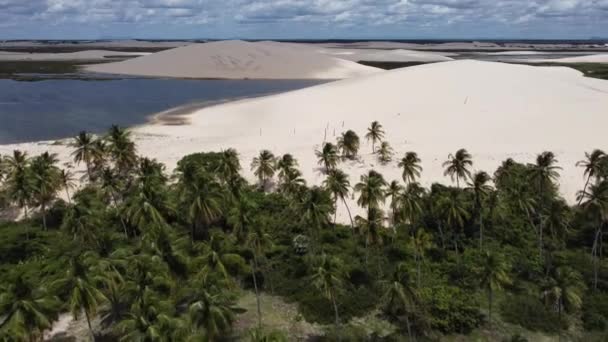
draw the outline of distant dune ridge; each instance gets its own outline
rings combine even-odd
[[[289,152],[297,158],[304,177],[312,185],[320,185],[324,177],[319,168],[314,152],[325,141],[335,142],[340,133],[353,129],[361,139],[360,160],[342,162],[339,167],[350,175],[351,184],[357,184],[361,175],[372,169],[379,171],[389,181],[401,179],[401,171],[397,166],[398,159],[408,151],[418,152],[424,168],[421,181],[427,187],[433,182],[451,183],[443,174],[442,163],[459,148],[466,148],[473,155],[474,169],[492,173],[507,157],[522,162],[533,162],[537,154],[547,150],[555,153],[561,167],[560,191],[570,202],[583,185],[583,170],[574,165],[594,148],[606,148],[605,129],[608,125],[608,81],[583,77],[580,72],[564,67],[541,67],[463,60],[398,69],[330,83],[268,97],[239,101],[202,109],[186,117],[186,126],[168,126],[158,123],[135,128],[134,133],[140,153],[165,163],[171,171],[181,157],[191,153],[235,148],[240,153],[244,176],[253,183],[256,179],[248,166],[261,149],[269,149],[278,156]],[[388,165],[380,165],[364,137],[366,130],[375,119],[385,127],[386,139],[395,150],[394,161]],[[62,161],[71,160],[68,147],[33,143],[0,147],[0,153],[5,154],[15,148],[27,150],[31,155],[47,150],[58,153]],[[339,222],[349,222],[345,209],[341,206],[338,213]],[[351,199],[351,209],[357,207]]]
[[[194,44],[160,52],[146,56],[121,62],[89,66],[85,68],[91,72],[162,77],[236,79],[340,79],[361,76],[382,71],[379,69],[362,65],[353,62],[324,55],[307,49],[296,49],[287,44],[283,46],[279,44],[255,43],[240,41],[222,41],[202,44]]]
[[[529,62],[546,63],[544,62],[565,63],[608,63],[608,54],[594,54],[596,55],[591,55],[574,57],[570,57],[554,59],[538,59],[526,60]]]

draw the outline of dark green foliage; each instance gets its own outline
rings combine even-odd
[[[457,287],[447,285],[443,286],[434,286],[421,289],[420,292],[421,301],[428,312],[431,329],[447,333],[467,333],[480,325],[483,321],[483,316],[479,310],[479,305],[474,297]]]
[[[548,310],[537,297],[526,295],[520,295],[518,296],[511,296],[504,301],[500,308],[501,315],[504,320],[511,323],[520,325],[530,330],[552,333],[558,332],[560,328],[560,321],[557,312]]]
[[[604,293],[597,293],[595,294],[591,294],[585,297],[582,309],[582,318],[584,326],[586,330],[593,330],[606,331],[608,328],[608,294]]]

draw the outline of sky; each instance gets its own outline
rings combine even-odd
[[[0,39],[96,39],[119,38],[194,39],[200,38],[299,39],[365,38],[372,39],[428,39],[491,38],[520,39],[584,39],[592,37],[608,38],[608,0],[333,0],[76,0],[0,0]]]

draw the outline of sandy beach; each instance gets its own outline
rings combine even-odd
[[[421,158],[424,169],[421,181],[427,187],[433,182],[451,183],[449,178],[443,176],[442,164],[449,154],[460,148],[467,148],[473,155],[475,169],[493,173],[503,160],[512,158],[520,162],[532,162],[538,153],[548,150],[555,152],[561,168],[560,191],[571,203],[583,183],[582,170],[574,164],[593,148],[606,148],[605,128],[608,123],[608,82],[584,77],[580,72],[565,67],[540,67],[465,60],[431,64],[377,73],[371,75],[334,82],[282,94],[233,102],[202,109],[184,117],[182,126],[161,121],[132,129],[140,153],[166,163],[169,173],[184,155],[204,151],[218,151],[232,147],[239,151],[244,175],[252,183],[256,180],[248,165],[261,149],[269,149],[277,155],[291,153],[297,158],[304,177],[310,184],[321,184],[324,178],[313,152],[325,141],[335,141],[339,134],[349,129],[355,130],[362,140],[359,160],[341,163],[339,167],[349,174],[353,186],[370,168],[381,172],[388,181],[402,178],[396,161],[407,151],[416,151]],[[380,165],[371,151],[371,144],[364,139],[367,127],[375,119],[385,127],[387,140],[395,150],[395,160],[387,165]],[[33,156],[47,150],[58,154],[63,163],[71,160],[69,148],[49,142],[0,146],[0,154],[8,154],[14,149],[26,150]],[[344,223],[347,219],[345,209],[340,206],[338,219]]]

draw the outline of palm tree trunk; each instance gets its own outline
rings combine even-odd
[[[352,218],[351,212],[346,202],[344,197],[342,197],[342,200],[347,210],[351,224],[351,227],[354,231],[354,222]]]
[[[598,247],[598,243],[600,230],[602,228],[598,228],[596,232],[592,249],[592,253],[593,267],[594,275],[593,286],[594,290],[597,290],[598,278],[598,250],[597,252]]]
[[[88,161],[86,162],[85,162],[87,174],[89,181],[90,183],[92,180],[91,173],[91,169],[90,162]]]
[[[90,333],[91,333],[92,339],[94,341],[96,340],[95,335],[92,328],[88,311],[85,309],[84,311]]]
[[[438,227],[440,235],[442,245],[442,249],[445,250],[445,243],[444,236],[442,228],[441,222],[439,222]]]
[[[337,195],[335,200],[334,207],[335,207],[334,220],[333,225],[336,226],[337,216],[338,207],[337,209],[338,202],[338,198]]]
[[[260,297],[257,282],[256,272],[257,268],[257,258],[254,254],[254,258],[252,262],[251,261],[252,273],[253,279],[256,296],[257,314],[258,318],[258,329],[261,329],[262,323],[262,315],[261,310]]]
[[[43,227],[46,232],[48,230],[46,220],[46,205],[43,203],[41,206],[42,215],[43,223]]]
[[[481,208],[480,211],[479,217],[480,233],[480,250],[483,250],[483,214]]]
[[[69,206],[70,204],[71,206],[71,199],[70,195],[69,190],[66,185],[65,190],[67,197]]]
[[[422,260],[420,253],[416,253],[417,257],[416,256],[417,270],[417,284],[418,288],[420,288],[421,282],[421,258]]]
[[[406,313],[405,315],[406,325],[408,333],[408,341],[413,341],[413,337],[411,329],[411,325],[409,319],[409,317]]]
[[[492,308],[493,294],[491,286],[489,286],[488,289],[489,308],[489,322],[491,325],[492,321]]]
[[[588,176],[583,189],[583,194],[585,194],[589,183],[591,178],[591,176]],[[580,206],[585,196],[581,196],[577,205]]]
[[[28,209],[27,205],[24,205],[24,218],[27,222],[28,218]],[[29,224],[26,223],[26,239],[29,240]]]
[[[337,304],[332,290],[332,293],[331,298],[334,310],[336,330],[338,334],[338,340],[341,340],[341,333],[339,328],[340,324],[339,319],[339,314]]]
[[[128,234],[126,225],[123,218],[122,217],[119,212],[119,219],[121,223],[125,237],[128,238]],[[114,191],[111,190],[110,192],[115,209],[116,208],[118,208],[117,200],[116,199],[116,194],[115,196]],[[66,190],[67,192],[67,189]]]

